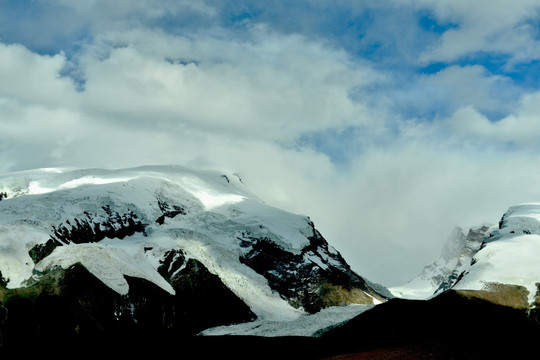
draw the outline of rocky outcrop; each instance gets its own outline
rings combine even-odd
[[[349,303],[372,304],[376,301],[385,301],[384,297],[371,288],[367,282],[351,270],[339,253],[330,251],[327,242],[312,225],[313,235],[309,237],[310,244],[302,249],[299,255],[286,251],[277,244],[265,238],[253,238],[244,233],[242,239],[242,243],[246,250],[245,254],[240,257],[240,261],[253,269],[267,279],[270,287],[279,293],[295,307],[301,307],[310,313],[315,313],[326,307],[343,305]]]
[[[105,205],[101,207],[101,213],[95,214],[91,214],[86,211],[84,213],[84,217],[67,220],[57,226],[52,226],[50,239],[45,244],[38,244],[30,250],[30,255],[35,263],[37,263],[50,254],[58,246],[73,244],[95,243],[107,238],[111,239],[115,238],[122,239],[131,236],[136,233],[141,233],[146,236],[146,231],[147,224],[132,211],[121,214],[117,211],[112,209],[110,205]]]
[[[478,227],[470,228],[467,234],[460,243],[461,245],[457,248],[457,252],[454,252],[455,265],[450,274],[444,279],[442,281],[434,293],[435,295],[452,288],[455,284],[461,280],[469,266],[473,265],[475,261],[474,256],[481,248],[486,234],[490,227],[486,225]],[[449,259],[452,257],[446,255]],[[443,249],[443,254],[445,253]]]

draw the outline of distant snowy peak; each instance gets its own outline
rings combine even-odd
[[[157,286],[172,296],[179,292],[180,280],[197,273],[202,266],[213,274],[261,319],[279,320],[296,318],[305,312],[313,313],[329,306],[351,303],[372,304],[385,300],[385,295],[353,271],[339,253],[327,243],[307,216],[296,215],[267,205],[247,190],[238,175],[207,171],[198,171],[176,166],[148,166],[119,170],[87,169],[46,169],[0,175],[0,273],[7,290],[37,284],[42,277],[58,268],[69,269],[78,263],[120,296],[130,295],[130,278],[141,279]]]
[[[456,259],[455,265],[450,274],[438,287],[434,293],[435,295],[451,288],[459,281],[463,273],[467,269],[473,264],[475,255],[482,247],[486,233],[490,229],[490,225],[483,225],[479,227],[470,228],[466,236],[462,236],[461,246],[459,252],[455,253],[453,260]]]
[[[480,248],[484,239],[484,234],[489,230],[489,225],[482,225],[482,226],[470,228],[466,234],[461,227],[455,227],[450,234],[447,239],[439,257],[432,263],[424,267],[417,277],[406,284],[390,288],[390,290],[395,296],[399,297],[415,299],[426,299],[452,287],[459,279],[461,273],[470,265],[474,255]]]

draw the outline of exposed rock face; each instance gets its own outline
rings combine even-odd
[[[302,249],[298,255],[284,250],[277,244],[264,238],[254,239],[245,234],[242,238],[242,244],[247,250],[245,254],[240,257],[240,261],[268,279],[270,287],[278,292],[297,307],[302,307],[311,314],[329,306],[337,306],[349,303],[373,304],[374,300],[379,301],[384,301],[383,297],[371,288],[366,281],[351,270],[339,253],[330,251],[327,242],[314,227],[312,223],[313,235],[309,237],[310,244]]]
[[[533,302],[530,304],[529,317],[535,321],[540,324],[540,283],[536,283],[536,291],[534,295]]]
[[[94,243],[98,242],[107,238],[112,239],[123,239],[137,233],[141,233],[147,237],[145,230],[147,226],[132,210],[121,215],[118,211],[112,211],[110,205],[103,205],[100,214],[90,214],[85,210],[84,217],[69,219],[57,226],[52,226],[52,233],[49,240],[44,244],[38,244],[30,250],[30,255],[36,264],[51,253],[58,246],[73,244]]]

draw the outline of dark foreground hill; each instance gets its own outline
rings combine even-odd
[[[540,336],[540,326],[528,318],[524,311],[498,305],[475,298],[468,298],[450,290],[429,301],[394,299],[358,316],[343,326],[326,333],[321,339],[322,350],[331,353],[356,353],[358,359],[368,358],[379,359],[517,359],[533,354],[537,354],[538,340]]]
[[[419,359],[532,359],[537,355],[540,336],[540,326],[528,318],[523,311],[498,305],[476,298],[468,298],[450,290],[431,300],[414,300],[392,299],[317,337],[266,337],[244,336],[189,336],[155,335],[127,333],[104,337],[86,338],[82,341],[58,338],[54,341],[23,341],[3,351],[19,352],[27,346],[26,351],[37,351],[41,353],[55,353],[62,358],[79,354],[122,354],[126,359],[147,353],[156,358],[169,355],[179,359]]]

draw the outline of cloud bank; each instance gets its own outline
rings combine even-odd
[[[538,187],[540,90],[536,80],[539,70],[538,1],[524,0],[509,5],[503,1],[384,1],[369,6],[346,0],[329,3],[316,0],[267,4],[253,1],[48,1],[4,1],[0,5],[0,172],[42,167],[64,166],[117,168],[147,164],[175,163],[195,167],[224,169],[239,173],[248,187],[267,203],[310,216],[327,239],[341,251],[354,270],[372,280],[391,286],[407,281],[436,256],[453,227],[495,223],[509,205],[540,200]]]

